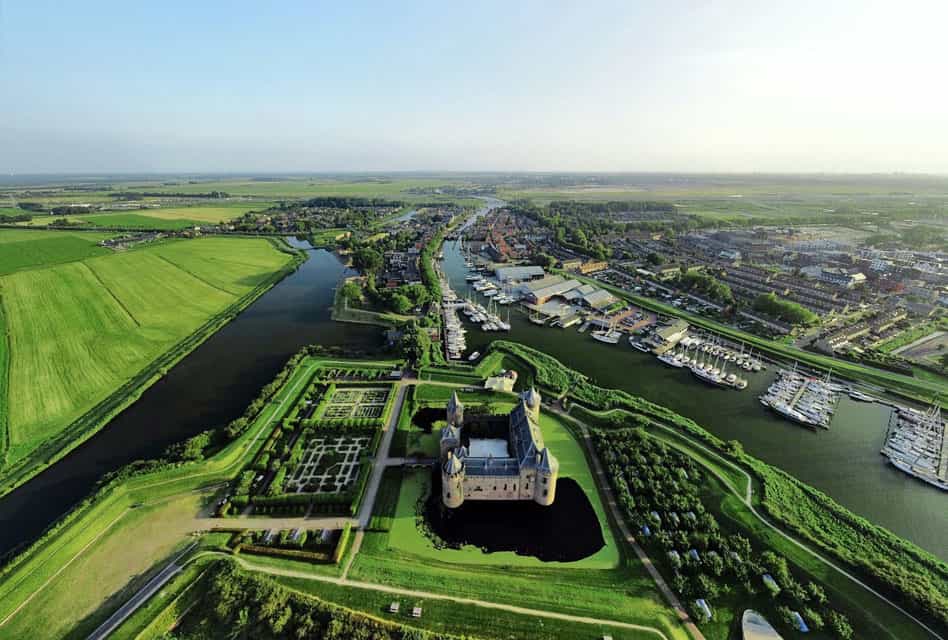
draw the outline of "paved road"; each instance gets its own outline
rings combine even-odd
[[[197,543],[193,543],[177,556],[151,579],[147,583],[100,626],[88,636],[88,640],[102,640],[107,637],[172,578],[183,569],[183,564],[178,564],[182,557],[188,553]]]
[[[390,445],[397,427],[398,422],[405,396],[406,384],[397,385],[396,397],[391,410],[388,424],[383,426],[383,433],[376,456],[368,486],[366,490],[358,517],[359,526],[363,528],[368,525],[374,505],[375,500],[381,481],[383,473],[386,467],[385,461],[389,459]]]

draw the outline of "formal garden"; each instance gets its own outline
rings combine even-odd
[[[280,420],[274,420],[274,427],[257,454],[232,483],[231,495],[219,508],[219,515],[293,515],[316,514],[351,515],[355,513],[367,485],[371,464],[381,437],[381,427],[389,417],[394,399],[393,386],[377,383],[378,378],[390,377],[391,369],[323,364],[313,372],[310,379]]]

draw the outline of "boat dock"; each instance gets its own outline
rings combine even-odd
[[[794,370],[790,371],[783,370],[777,379],[759,399],[762,404],[774,410],[779,415],[802,425],[828,429],[838,400],[838,386],[830,382],[828,378],[823,380],[808,376]]]
[[[948,490],[948,429],[938,406],[926,412],[906,407],[901,407],[893,410],[891,415],[884,445],[881,451],[896,468],[943,490]]]

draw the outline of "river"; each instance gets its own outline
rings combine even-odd
[[[332,322],[330,315],[334,288],[341,277],[349,272],[332,253],[316,249],[298,270],[281,281],[169,371],[167,375],[145,391],[141,397],[85,443],[23,485],[0,499],[0,555],[30,541],[90,492],[100,477],[133,461],[159,456],[169,445],[240,416],[251,399],[276,375],[288,358],[305,345],[312,344],[364,347],[381,344],[381,333],[377,327]],[[310,245],[293,240],[294,247],[305,248]]]
[[[601,343],[577,331],[578,325],[568,329],[535,326],[523,313],[510,310],[511,333],[485,333],[468,324],[467,349],[484,351],[491,339],[506,339],[519,342],[550,354],[587,375],[602,386],[623,389],[688,416],[721,438],[739,440],[749,453],[788,472],[823,491],[853,511],[948,560],[948,497],[941,491],[908,476],[888,464],[880,453],[890,409],[881,405],[856,402],[843,395],[829,430],[813,431],[777,417],[759,404],[758,397],[776,376],[775,366],[765,372],[748,374],[749,388],[737,391],[707,387],[693,378],[690,371],[663,366],[651,355],[634,350],[624,339],[617,346]],[[468,271],[454,241],[445,244],[445,271],[456,293],[466,296],[470,288],[464,279]]]

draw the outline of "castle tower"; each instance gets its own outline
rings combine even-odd
[[[440,460],[443,464],[447,461],[449,453],[461,446],[461,436],[460,429],[452,425],[450,422],[441,430],[440,445]]]
[[[538,454],[539,458],[537,465],[536,481],[534,487],[534,501],[541,505],[546,506],[553,504],[555,497],[556,484],[558,476],[559,465],[558,461],[550,452],[548,448],[544,447],[542,451]]]
[[[456,391],[454,391],[447,405],[447,409],[446,418],[448,425],[460,428],[463,424],[464,405],[459,400]]]
[[[443,504],[449,508],[459,508],[464,501],[464,491],[463,487],[464,473],[464,466],[462,461],[455,455],[452,450],[447,453],[447,458],[442,467],[442,496]]]
[[[536,391],[535,387],[531,387],[531,389],[521,394],[521,398],[524,403],[534,418],[538,418],[541,404],[541,395]]]

